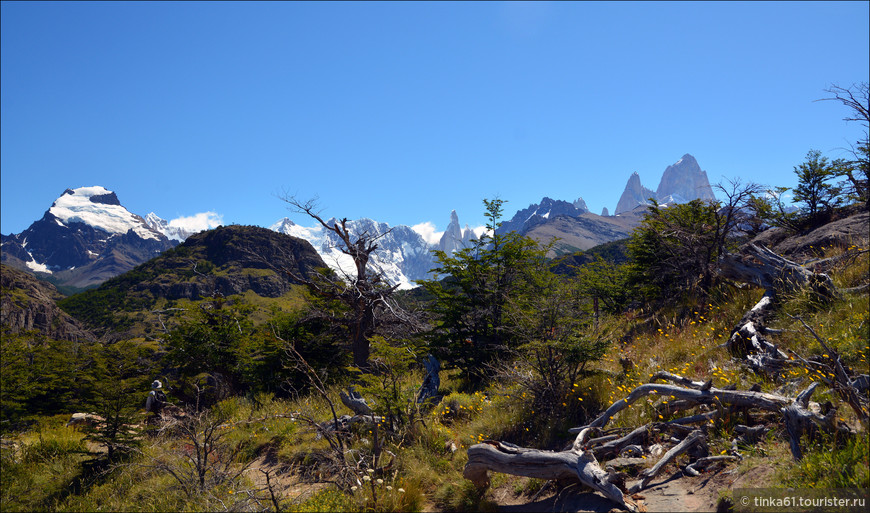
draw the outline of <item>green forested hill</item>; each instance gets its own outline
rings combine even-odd
[[[304,275],[327,266],[307,241],[258,227],[248,226],[224,226],[191,236],[184,243],[137,267],[128,272],[106,281],[100,287],[65,298],[58,303],[61,308],[93,329],[113,331],[141,336],[157,323],[155,311],[169,309],[181,304],[206,298],[218,293],[226,297],[244,295],[255,300],[266,298],[275,300],[292,292],[293,284],[279,271],[285,268]]]

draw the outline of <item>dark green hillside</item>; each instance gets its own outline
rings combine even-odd
[[[292,286],[286,277],[279,274],[278,269],[287,268],[305,275],[326,265],[308,242],[263,228],[250,226],[225,226],[191,236],[184,243],[129,271],[105,282],[97,288],[68,297],[58,303],[63,310],[92,328],[145,336],[157,320],[154,310],[176,307],[190,301],[197,301],[217,293],[227,297],[245,294],[249,299],[266,298],[280,298],[291,292]]]
[[[587,250],[574,253],[553,260],[555,265],[554,270],[557,274],[574,274],[575,268],[596,261],[599,257],[605,261],[615,265],[620,265],[626,263],[629,259],[627,245],[629,239],[621,239],[596,246]]]

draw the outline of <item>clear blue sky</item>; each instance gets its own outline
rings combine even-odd
[[[482,198],[505,198],[508,216],[545,196],[572,201],[581,195],[593,211],[613,210],[631,172],[638,172],[645,186],[655,189],[665,167],[691,152],[714,183],[727,176],[786,186],[795,186],[793,170],[813,148],[834,159],[862,134],[859,126],[841,120],[849,113],[836,102],[818,102],[827,86],[868,81],[870,3],[866,2],[621,2],[485,3],[195,2],[2,2],[2,84],[0,88],[2,207],[2,234],[18,233],[37,220],[64,189],[98,184],[115,191],[127,209],[142,216],[152,211],[167,219],[209,211],[220,214],[224,222],[267,226],[289,213],[277,196],[285,190],[305,198],[318,195],[326,216],[369,217],[395,225],[431,222],[443,231],[454,208],[462,224],[483,225]],[[300,215],[289,215],[294,221],[311,224]]]

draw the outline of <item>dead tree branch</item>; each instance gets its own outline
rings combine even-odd
[[[557,479],[578,480],[585,485],[597,491],[621,507],[630,511],[637,511],[636,505],[624,496],[622,492],[615,484],[611,483],[607,472],[601,468],[591,451],[584,449],[585,438],[589,430],[585,430],[577,436],[571,449],[559,452],[545,451],[518,447],[504,442],[489,441],[471,446],[468,450],[468,462],[465,467],[463,476],[482,489],[489,485],[488,471],[492,471],[548,480]]]
[[[679,455],[687,451],[695,445],[706,441],[702,430],[694,430],[682,441],[667,452],[653,467],[642,472],[642,476],[641,480],[629,489],[629,493],[636,493],[646,487],[653,478],[669,463]]]

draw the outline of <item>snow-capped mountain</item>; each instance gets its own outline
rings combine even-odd
[[[163,219],[152,212],[145,216],[144,220],[147,226],[153,230],[161,233],[171,240],[182,242],[190,236],[203,231],[202,229],[190,229],[180,226],[173,226],[170,222]]]
[[[66,189],[38,221],[19,234],[2,237],[2,259],[4,263],[26,270],[54,275],[59,283],[83,287],[99,283],[131,268],[176,245],[163,234],[150,228],[140,216],[131,213],[121,205],[115,193],[100,186]]]
[[[422,236],[408,226],[400,225],[391,228],[387,223],[380,223],[367,218],[347,222],[350,232],[357,235],[365,233],[375,236],[381,236],[377,241],[378,249],[371,254],[370,264],[377,270],[383,273],[389,283],[398,284],[400,289],[415,288],[414,280],[425,278],[434,263],[430,245],[426,243]],[[355,269],[352,259],[340,251],[341,242],[337,235],[328,231],[321,226],[304,227],[294,223],[289,218],[284,218],[270,226],[272,230],[304,239],[309,241],[319,253],[324,262],[341,275],[354,275]],[[334,224],[337,219],[328,219],[327,224]]]

